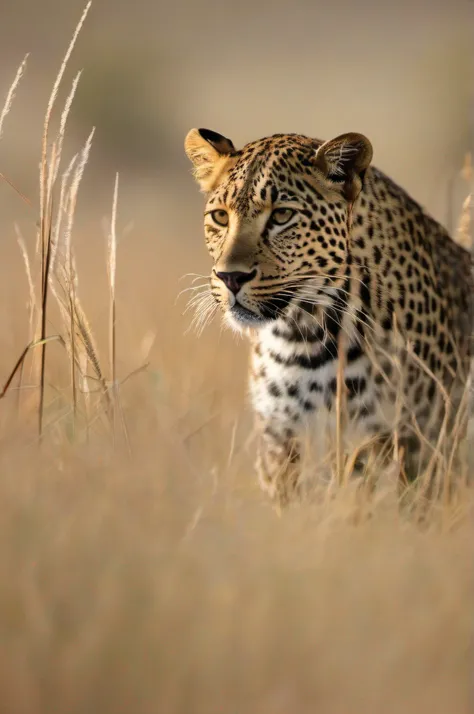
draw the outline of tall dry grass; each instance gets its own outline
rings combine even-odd
[[[347,477],[353,467],[340,450],[335,454],[339,488],[294,506],[278,517],[260,494],[253,473],[254,446],[245,398],[244,350],[212,325],[200,340],[186,334],[182,303],[174,303],[179,287],[168,275],[183,255],[170,249],[161,265],[147,266],[157,288],[151,296],[144,288],[145,261],[134,267],[130,255],[124,267],[130,291],[122,297],[117,273],[121,270],[119,179],[111,189],[110,217],[103,243],[107,269],[107,304],[83,299],[93,288],[86,272],[79,273],[75,247],[75,217],[80,208],[80,189],[91,150],[93,132],[75,157],[63,157],[67,121],[80,75],[76,74],[62,110],[55,111],[60,86],[89,4],[72,39],[48,103],[42,136],[38,235],[17,235],[25,274],[11,274],[12,295],[25,290],[28,308],[12,317],[23,323],[29,338],[18,356],[9,349],[7,319],[0,332],[3,388],[0,406],[0,710],[9,714],[130,714],[243,714],[324,714],[359,713],[467,714],[473,710],[474,556],[473,496],[469,487],[458,491],[456,499],[435,503],[421,528],[410,512],[402,510],[389,488],[368,499]],[[23,62],[10,89],[0,123],[0,134],[25,67]],[[344,411],[341,397],[337,410],[342,431]],[[97,241],[89,265],[98,260]]]

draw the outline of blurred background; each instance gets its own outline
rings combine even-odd
[[[208,272],[208,262],[202,238],[201,215],[203,200],[193,182],[183,148],[184,135],[193,126],[209,127],[230,137],[236,146],[275,132],[301,132],[324,140],[346,131],[365,132],[375,147],[374,163],[390,175],[450,229],[454,228],[466,188],[458,174],[469,146],[470,48],[473,3],[468,0],[414,0],[394,3],[365,0],[321,2],[270,0],[210,1],[95,0],[70,61],[57,106],[61,107],[76,71],[83,69],[69,124],[66,160],[81,147],[92,126],[97,127],[90,160],[81,189],[76,226],[76,247],[88,260],[88,292],[103,275],[101,221],[109,214],[115,172],[120,171],[119,228],[126,236],[120,246],[119,280],[127,281],[127,305],[137,299],[131,329],[145,306],[165,301],[171,318],[185,303],[174,304],[181,275]],[[31,55],[1,142],[0,170],[37,206],[42,120],[52,84],[84,4],[83,0],[19,0],[4,5],[0,30],[0,92],[6,92],[26,51]],[[15,243],[13,221],[17,223],[32,247],[36,214],[2,181],[0,191],[4,251],[13,250],[12,260],[20,260]],[[170,288],[168,299],[163,292],[156,298],[157,284],[165,279]],[[11,275],[11,260],[4,260],[0,269]],[[155,314],[146,314],[143,325],[158,321]]]
[[[320,2],[269,0],[229,2],[176,0],[172,3],[146,0],[96,0],[90,13],[68,69],[70,81],[77,70],[84,68],[72,115],[75,138],[83,140],[92,125],[97,127],[90,173],[100,175],[93,193],[101,201],[97,188],[109,191],[113,173],[119,169],[132,199],[154,196],[157,205],[172,183],[181,207],[191,201],[194,209],[175,215],[174,230],[180,241],[194,240],[182,218],[191,215],[195,232],[200,228],[194,207],[200,205],[188,176],[182,146],[185,133],[193,126],[210,127],[232,138],[236,146],[275,132],[297,132],[327,139],[347,130],[366,133],[375,146],[375,163],[399,181],[441,220],[448,221],[447,181],[461,164],[468,145],[472,3],[467,0],[415,0],[392,3],[367,0]],[[0,85],[5,92],[23,55],[30,51],[29,65],[2,143],[2,171],[15,179],[29,196],[35,189],[33,169],[38,161],[41,120],[52,81],[84,5],[83,0],[19,0],[4,5],[0,30]],[[4,210],[5,186],[0,196]]]

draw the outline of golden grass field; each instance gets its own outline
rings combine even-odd
[[[213,322],[199,338],[190,331],[185,297],[177,294],[192,283],[182,273],[206,270],[201,245],[193,251],[141,247],[135,230],[132,240],[121,220],[119,177],[116,201],[112,181],[105,227],[99,214],[88,214],[80,195],[87,182],[87,148],[68,169],[70,157],[61,154],[67,118],[54,93],[45,131],[37,202],[32,205],[4,180],[0,185],[32,220],[30,233],[16,232],[19,243],[3,248],[0,379],[5,386],[25,345],[33,344],[0,401],[0,714],[434,714],[468,714],[474,710],[474,501],[471,488],[462,488],[452,502],[435,503],[422,526],[386,492],[362,500],[350,484],[314,502],[297,504],[278,516],[260,492],[253,470],[252,422],[245,396],[246,347]],[[0,149],[8,141],[9,115],[0,117]],[[30,288],[22,248],[24,244],[31,277]]]

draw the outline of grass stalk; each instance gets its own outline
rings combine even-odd
[[[49,281],[49,273],[51,258],[51,222],[49,222],[48,234],[44,243],[45,248],[44,265],[44,271],[42,271],[42,287],[40,311],[40,339],[38,344],[41,346],[40,361],[40,372],[38,424],[38,430],[40,441],[43,433],[44,407],[45,375],[46,359],[46,346],[47,342],[46,337],[47,308],[49,291],[48,289]],[[53,211],[52,198],[51,196],[51,205],[50,210]]]
[[[344,443],[343,439],[344,429],[344,420],[346,405],[346,389],[344,375],[345,362],[344,357],[345,353],[344,346],[344,339],[342,330],[338,340],[338,365],[336,379],[336,473],[337,483],[339,487],[343,485],[344,477]]]
[[[54,335],[48,337],[43,340],[39,340],[31,342],[24,348],[8,377],[3,387],[0,391],[0,399],[5,397],[17,372],[20,370],[29,351],[37,346],[42,347],[44,343],[47,343],[53,341],[59,341],[63,343],[62,337],[58,335]]]
[[[107,253],[107,263],[110,295],[109,302],[109,351],[111,388],[112,394],[114,437],[116,432],[117,404],[117,383],[116,360],[116,272],[117,238],[116,231],[119,177],[118,172],[115,178],[110,229],[108,238]]]
[[[53,144],[51,155],[48,161],[48,141],[51,117],[58,93],[67,65],[81,29],[91,6],[91,0],[89,0],[76,27],[57,75],[48,102],[43,126],[42,147],[40,170],[40,225],[38,237],[40,245],[39,249],[41,265],[41,304],[40,327],[41,352],[40,363],[40,387],[38,425],[40,440],[43,432],[45,371],[46,361],[46,330],[49,278],[52,251],[53,195],[60,158],[60,154],[66,121],[72,99],[79,78],[77,75],[61,119],[59,141]]]
[[[8,91],[0,116],[0,140],[3,132],[3,125],[6,117],[9,113],[11,109],[15,95],[16,90],[25,71],[29,53],[27,53],[17,70],[15,77]]]

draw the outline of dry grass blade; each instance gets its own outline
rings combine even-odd
[[[37,299],[32,276],[31,265],[25,242],[17,222],[14,225],[17,240],[23,260],[28,284],[29,294],[29,301],[28,305],[29,313],[29,322],[30,340],[33,340],[34,320],[37,309]]]
[[[51,155],[48,162],[48,139],[51,116],[57,97],[59,88],[68,62],[80,31],[90,8],[92,2],[89,2],[83,12],[56,77],[46,110],[43,128],[41,161],[40,168],[40,224],[38,237],[41,257],[41,303],[40,326],[40,339],[42,340],[40,368],[40,387],[38,425],[40,438],[43,430],[45,369],[46,359],[46,342],[45,344],[48,295],[50,282],[49,275],[53,248],[52,244],[53,208],[53,192],[59,165],[62,142],[68,113],[79,77],[75,79],[72,90],[69,95],[60,125],[60,135],[58,141],[53,144]]]
[[[29,301],[28,305],[29,319],[29,340],[31,344],[34,340],[35,324],[35,318],[38,312],[36,294],[33,281],[30,261],[26,245],[18,225],[14,224],[17,239],[24,265],[29,291]],[[18,399],[17,408],[19,417],[20,411],[21,390],[23,379],[25,361],[22,360],[20,368]]]
[[[122,430],[129,455],[131,453],[131,449],[129,436],[124,413],[120,401],[119,386],[117,378],[116,353],[116,279],[117,257],[117,218],[118,200],[119,174],[117,173],[115,178],[112,207],[112,211],[110,227],[107,244],[107,266],[109,282],[110,299],[109,308],[109,350],[110,372],[112,399],[112,407],[113,411],[112,416],[114,440],[116,435],[117,423],[117,416],[119,417]]]
[[[112,391],[114,434],[116,425],[117,397],[116,352],[116,268],[117,240],[116,229],[118,196],[119,176],[117,172],[115,179],[110,229],[108,239],[108,250],[107,263],[109,282],[110,297],[109,316],[109,350],[111,387]]]
[[[78,158],[78,154],[74,155],[69,164],[62,177],[59,199],[59,205],[54,224],[52,241],[51,274],[54,274],[55,268],[55,264],[61,232],[63,216],[67,214],[67,199],[69,187],[69,179]],[[55,291],[54,281],[51,286],[54,293]]]
[[[108,413],[111,407],[111,402],[106,381],[101,368],[98,352],[89,322],[79,299],[77,274],[72,245],[72,236],[79,189],[88,160],[95,129],[92,130],[79,156],[72,159],[62,178],[60,196],[60,204],[54,227],[54,241],[53,258],[54,270],[51,275],[51,288],[59,306],[67,337],[66,344],[71,359],[71,378],[73,401],[77,405],[77,388],[76,369],[80,369],[80,374],[85,375],[88,369],[83,367],[89,362],[93,367],[95,374],[101,385],[101,391]],[[64,214],[66,217],[63,231],[62,226]]]
[[[473,206],[472,199],[472,182],[473,176],[472,157],[469,152],[465,158],[463,169],[461,173],[468,186],[469,193],[464,200],[458,225],[456,237],[457,242],[468,250],[474,249],[474,243],[472,235],[472,210]]]
[[[59,169],[61,157],[67,122],[72,104],[82,72],[83,71],[79,71],[73,81],[70,92],[66,100],[64,108],[61,117],[59,130],[57,140],[57,155],[55,164],[52,167],[52,180],[53,186],[56,181]]]
[[[346,401],[346,387],[344,377],[344,366],[345,368],[344,357],[345,353],[344,348],[344,337],[342,331],[338,340],[338,365],[336,381],[336,473],[338,486],[342,486],[344,479],[344,444],[343,440],[344,434],[344,425]]]
[[[471,249],[472,244],[471,225],[471,214],[473,205],[472,202],[472,196],[470,193],[465,199],[463,203],[461,216],[458,227],[457,238],[457,242],[468,250]]]
[[[29,198],[25,195],[22,192],[13,182],[11,179],[10,179],[4,174],[0,172],[0,179],[1,179],[7,183],[20,197],[28,206],[31,206],[31,202]]]
[[[25,347],[17,361],[0,392],[0,399],[4,398],[16,374],[21,367],[29,351],[35,347],[42,346],[46,343],[53,341],[59,341],[64,344],[62,337],[58,335],[54,335],[41,340],[38,340],[30,343]]]
[[[18,69],[12,84],[7,94],[5,102],[0,115],[0,140],[3,132],[3,125],[6,117],[11,109],[15,95],[15,92],[24,73],[29,53],[24,56],[24,58]],[[25,202],[29,205],[31,205],[30,201],[17,187],[7,176],[0,172],[0,179],[4,180],[22,199]]]
[[[40,367],[40,384],[38,422],[39,437],[42,438],[44,413],[45,365],[46,367],[46,332],[47,310],[48,297],[49,293],[48,287],[49,283],[49,272],[51,257],[51,222],[49,222],[48,233],[45,239],[44,270],[42,270],[42,289],[40,309],[40,338],[38,342],[41,346]],[[51,202],[51,214],[53,209]]]
[[[29,57],[29,53],[27,53],[24,58],[22,62],[18,68],[17,72],[8,92],[6,98],[4,105],[0,114],[0,140],[3,132],[3,126],[5,119],[9,112],[10,112],[15,95],[16,90],[25,70],[28,57]]]
[[[77,300],[76,290],[77,286],[77,280],[72,249],[72,232],[77,202],[78,191],[89,156],[92,141],[94,133],[94,128],[88,138],[77,165],[72,182],[69,194],[69,208],[68,212],[64,243],[64,263],[66,275],[68,295],[69,321],[70,350],[71,354],[70,366],[71,370],[71,383],[73,406],[73,424],[75,425],[77,410],[76,375],[76,355],[75,332],[74,321],[75,323],[75,307]]]
[[[92,3],[91,0],[87,3],[68,47],[59,71],[54,83],[52,91],[47,106],[43,128],[42,145],[42,153],[40,171],[40,214],[41,236],[44,237],[46,230],[45,224],[46,216],[46,212],[49,201],[49,197],[47,194],[47,184],[48,162],[47,157],[49,126],[54,105],[56,101],[60,85],[62,80],[69,60],[79,35]],[[45,251],[45,246],[43,246],[43,258]],[[53,168],[50,164],[50,170]]]

